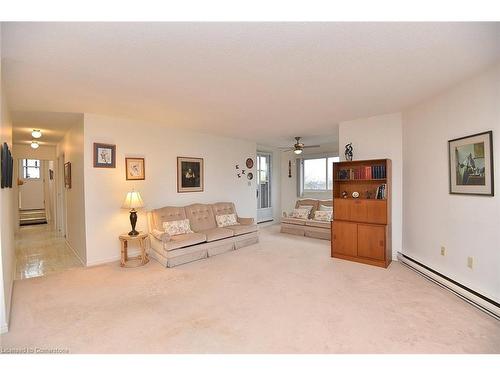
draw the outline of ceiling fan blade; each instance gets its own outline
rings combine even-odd
[[[306,146],[303,146],[303,148],[317,148],[321,146],[319,145],[310,145]]]

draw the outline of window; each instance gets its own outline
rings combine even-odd
[[[333,178],[332,174],[333,170],[333,163],[339,161],[339,157],[323,157],[319,158],[304,159],[302,165],[302,170],[303,182],[302,191],[323,191],[332,190],[333,186]]]
[[[40,177],[40,160],[30,159],[23,159],[22,163],[23,167],[23,178],[26,179],[39,179]]]

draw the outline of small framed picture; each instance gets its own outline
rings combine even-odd
[[[203,158],[177,157],[177,189],[179,193],[188,192],[202,192],[204,189],[204,173]]]
[[[145,158],[125,158],[126,168],[126,180],[145,180]]]
[[[52,180],[54,179],[54,171],[51,169],[49,169],[49,179]]]
[[[69,189],[71,189],[71,162],[66,162],[64,165],[64,179],[65,187]]]
[[[484,195],[489,196],[494,196],[493,144],[492,131],[486,132],[455,139],[448,141],[449,161],[449,185],[450,194]]]
[[[94,167],[99,168],[116,168],[116,145],[96,143],[94,143]]]

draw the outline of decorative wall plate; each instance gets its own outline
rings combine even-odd
[[[355,198],[359,198],[359,192],[356,192],[356,191],[352,193],[352,197]]]
[[[250,169],[253,168],[254,164],[254,162],[252,158],[247,158],[246,161],[246,167]]]

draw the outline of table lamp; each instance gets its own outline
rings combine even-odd
[[[137,213],[136,209],[144,207],[144,203],[139,192],[132,191],[127,193],[126,197],[123,203],[122,208],[130,209],[130,221],[132,229],[128,234],[131,236],[136,236],[140,233],[134,229],[137,222]]]

